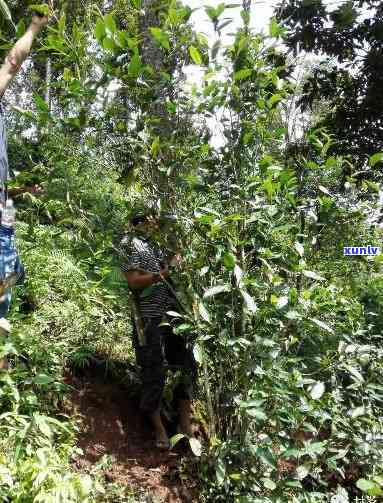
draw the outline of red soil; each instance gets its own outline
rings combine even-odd
[[[113,457],[115,461],[104,473],[107,482],[117,482],[154,497],[162,503],[198,502],[196,489],[190,481],[185,482],[181,480],[179,466],[182,453],[172,451],[162,452],[155,448],[152,431],[147,421],[140,413],[137,400],[129,398],[128,391],[122,384],[109,382],[90,371],[81,377],[68,376],[66,382],[74,388],[71,398],[71,411],[82,416],[82,430],[79,437],[78,445],[83,451],[83,456],[76,461],[78,469],[85,469],[96,463],[105,454]]]

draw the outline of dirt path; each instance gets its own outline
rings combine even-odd
[[[194,502],[198,501],[195,490],[189,482],[186,486],[180,477],[179,464],[182,456],[181,452],[161,452],[154,448],[151,428],[144,417],[140,414],[137,400],[128,398],[128,390],[121,384],[108,382],[104,377],[89,371],[81,376],[68,375],[65,381],[74,388],[71,398],[72,413],[80,414],[84,422],[78,445],[84,452],[83,457],[77,461],[78,468],[84,469],[99,461],[104,455],[113,456],[113,461],[105,472],[105,477],[108,482],[115,482],[137,489],[149,495],[148,501],[152,501],[164,503]]]

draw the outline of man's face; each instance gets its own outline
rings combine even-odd
[[[137,225],[135,228],[138,232],[142,233],[149,236],[152,236],[158,233],[160,229],[160,225],[159,220],[154,217],[148,217],[145,221]]]

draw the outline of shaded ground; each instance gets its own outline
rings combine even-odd
[[[198,500],[196,489],[192,483],[181,481],[180,460],[187,453],[178,447],[178,451],[161,452],[154,447],[154,440],[150,426],[145,418],[140,414],[137,399],[129,397],[128,388],[119,382],[112,382],[95,370],[89,369],[81,375],[68,375],[65,381],[74,388],[71,398],[71,413],[82,415],[83,425],[78,444],[85,454],[76,462],[78,469],[85,469],[98,462],[105,455],[113,458],[105,470],[105,477],[108,482],[114,482],[134,488],[153,496],[153,501],[164,503],[193,502]]]

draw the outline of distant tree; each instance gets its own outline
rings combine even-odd
[[[383,80],[383,5],[381,0],[352,0],[340,3],[334,11],[334,2],[325,2],[321,0],[285,0],[277,6],[277,18],[286,29],[286,43],[291,53],[295,55],[302,50],[327,57],[325,64],[319,64],[315,67],[304,85],[300,104],[304,110],[323,100],[330,104],[328,111],[321,117],[316,125],[325,127],[337,138],[332,151],[338,154],[351,155],[354,163],[362,171],[360,178],[378,181],[381,176],[378,169],[364,171],[368,157],[375,153],[383,150],[383,102],[382,98]]]

